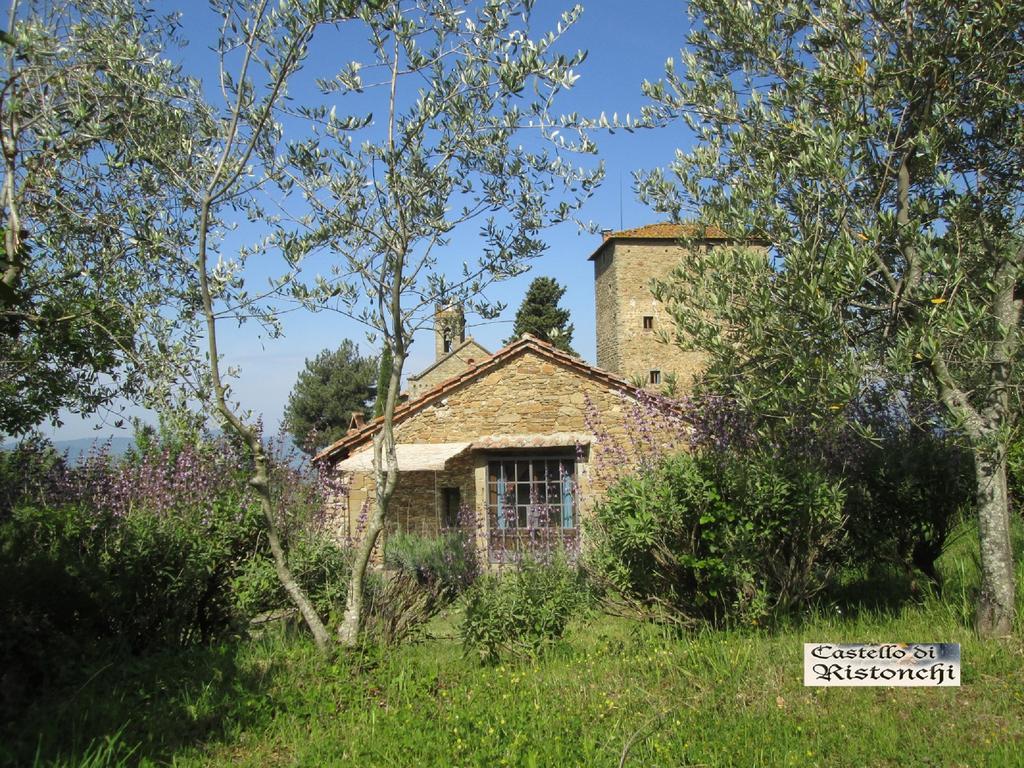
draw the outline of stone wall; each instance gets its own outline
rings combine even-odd
[[[617,280],[618,264],[612,257],[613,244],[601,251],[594,261],[595,277],[596,338],[597,367],[612,372],[619,373],[621,369],[619,340],[617,330],[619,309]]]
[[[418,376],[410,376],[408,380],[408,393],[411,398],[415,398],[432,389],[438,384],[465,371],[468,367],[491,355],[489,352],[472,339],[468,339],[465,344],[449,355],[439,363],[435,363],[433,367]]]
[[[401,443],[472,442],[488,436],[566,433],[590,435],[577,457],[578,507],[580,518],[585,518],[615,479],[635,467],[642,455],[681,447],[678,422],[652,414],[650,405],[640,404],[630,390],[621,390],[528,348],[504,364],[456,388],[443,399],[423,408],[396,426],[396,439]],[[410,472],[401,474],[390,517],[401,529],[427,533],[437,530],[441,506],[440,488],[459,486],[462,498],[482,522],[486,518],[487,462],[500,452],[476,450],[454,458],[445,472]],[[372,493],[372,482],[367,475],[352,475],[348,497],[339,508],[338,531],[355,537],[359,510]],[[532,449],[533,454],[557,449]],[[486,532],[481,526],[481,546]]]
[[[631,380],[639,375],[647,383],[652,370],[660,371],[662,384],[669,373],[677,375],[681,393],[688,388],[695,374],[704,367],[701,353],[683,351],[673,344],[659,341],[659,330],[672,335],[675,326],[666,308],[651,293],[651,280],[666,278],[683,259],[691,257],[689,250],[671,241],[661,240],[615,240],[607,245],[595,259],[595,294],[598,366]],[[651,317],[651,328],[644,328],[644,317]]]
[[[468,454],[451,459],[445,471],[422,471],[402,472],[390,505],[387,532],[398,530],[429,536],[437,535],[443,527],[443,488],[458,488],[462,503],[470,509],[474,508],[476,495],[475,459]],[[374,484],[370,473],[349,473],[346,492],[332,498],[329,510],[334,522],[334,530],[339,540],[358,540],[362,525],[359,518],[364,509],[368,515],[374,500],[373,494]]]

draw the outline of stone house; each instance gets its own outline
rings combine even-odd
[[[688,383],[700,366],[699,357],[658,341],[656,331],[671,321],[650,293],[649,279],[666,276],[681,259],[692,255],[679,241],[693,232],[680,225],[653,225],[606,235],[593,254],[596,301],[598,366],[593,366],[527,334],[492,355],[466,335],[459,310],[441,309],[435,331],[436,361],[424,371],[409,378],[409,398],[396,409],[394,421],[400,475],[389,513],[391,529],[431,535],[456,524],[460,510],[470,511],[477,524],[479,552],[493,562],[541,542],[576,547],[580,540],[581,523],[615,478],[633,467],[647,452],[680,448],[685,442],[685,420],[676,402],[652,394],[670,373]],[[355,427],[316,457],[317,462],[329,462],[347,489],[331,502],[339,536],[358,538],[361,521],[373,500],[372,439],[380,419]],[[702,248],[727,239],[717,229],[697,243]]]

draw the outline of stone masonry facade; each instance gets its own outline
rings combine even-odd
[[[670,342],[661,341],[662,334],[673,335],[674,324],[669,312],[651,293],[652,280],[666,278],[685,258],[692,258],[691,252],[676,241],[663,239],[621,239],[612,235],[594,256],[596,325],[597,329],[597,366],[631,380],[641,380],[648,386],[656,388],[671,374],[677,377],[680,392],[688,389],[694,377],[704,366],[703,356],[699,352],[685,351]],[[657,371],[656,381],[652,381],[652,371]]]
[[[488,518],[488,463],[507,456],[561,456],[575,460],[578,519],[585,519],[623,467],[623,456],[636,451],[639,401],[644,395],[621,379],[600,372],[532,337],[525,337],[496,354],[489,363],[475,366],[445,391],[406,404],[396,418],[396,439],[399,444],[470,443],[470,449],[448,461],[443,470],[402,472],[389,514],[391,528],[430,535],[441,530],[445,489],[458,489],[461,502],[479,522],[480,547],[484,549],[495,520]],[[362,513],[372,501],[373,483],[369,473],[349,473],[347,493],[332,506],[338,537],[359,538]],[[646,435],[666,448],[680,442],[679,422],[667,414],[663,424],[653,422],[642,425]],[[333,458],[339,459],[368,447],[372,423]],[[531,435],[544,447],[531,447]],[[559,440],[551,436],[556,432],[570,437]]]
[[[415,376],[409,376],[407,390],[410,397],[415,398],[430,390],[440,383],[463,372],[475,363],[488,357],[492,354],[469,336],[459,346],[444,354],[425,370]]]

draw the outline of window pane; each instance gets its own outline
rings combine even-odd
[[[562,480],[562,519],[561,523],[563,528],[570,528],[574,527],[575,518],[574,511],[574,498],[575,490],[572,474],[565,474]]]
[[[546,490],[546,485],[543,483],[534,483],[533,486],[535,497],[535,502],[542,505],[548,503],[548,496]]]
[[[547,494],[547,498],[550,504],[557,506],[561,506],[561,486],[560,481],[556,478],[546,484]]]
[[[548,529],[575,528],[575,461],[570,458],[542,456],[532,459],[498,459],[488,462],[487,503],[491,521],[496,530],[544,527]]]
[[[516,504],[521,505],[528,505],[532,503],[531,494],[531,485],[528,483],[517,483],[516,487],[517,489],[517,495]]]

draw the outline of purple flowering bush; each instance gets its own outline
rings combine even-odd
[[[118,647],[133,653],[206,642],[242,630],[249,616],[234,590],[241,575],[252,561],[270,562],[261,532],[265,524],[247,481],[249,470],[246,453],[224,438],[140,439],[138,448],[125,457],[114,457],[102,446],[73,465],[37,439],[0,454],[0,479],[16,481],[5,485],[0,516],[0,611],[7,619],[0,624],[0,666],[18,677],[9,690],[28,689],[95,652]],[[322,508],[318,486],[298,467],[278,459],[274,479],[289,537],[295,537]]]

